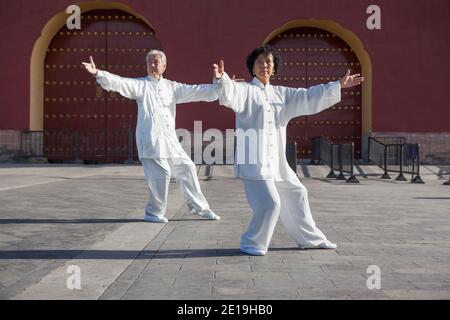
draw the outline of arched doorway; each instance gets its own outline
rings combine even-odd
[[[84,69],[81,62],[93,57],[98,68],[126,77],[140,77],[146,75],[145,57],[149,49],[161,49],[161,44],[155,36],[155,31],[135,15],[116,9],[89,10],[82,14],[82,30],[70,30],[65,26],[60,29],[50,42],[45,58],[44,84],[44,154],[50,160],[78,159],[87,161],[110,162],[122,161],[128,159],[131,152],[132,158],[137,159],[134,136],[136,121],[136,107],[134,101],[123,98],[117,94],[104,91]],[[127,148],[131,145],[132,149]]]
[[[348,68],[353,73],[362,73],[362,65],[358,56],[349,44],[332,31],[320,28],[320,24],[314,20],[310,27],[306,22],[294,23],[289,23],[271,34],[265,42],[277,48],[282,56],[283,64],[280,72],[273,81],[276,84],[295,87],[306,87],[337,80],[343,76]],[[362,133],[370,127],[363,120],[363,100],[362,87],[357,87],[342,90],[342,99],[340,103],[316,115],[300,117],[292,120],[289,124],[287,130],[288,142],[297,142],[297,158],[310,158],[311,148],[311,138],[321,135],[328,137],[334,142],[346,142],[353,141],[355,145],[355,157],[360,159],[362,154],[361,147]],[[365,117],[371,109],[367,108]],[[364,76],[368,78],[365,69]]]

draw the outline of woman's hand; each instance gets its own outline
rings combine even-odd
[[[219,65],[215,64],[213,66],[213,72],[214,76],[216,79],[220,79],[223,75],[224,71],[224,61],[222,60],[220,60]]]
[[[360,84],[364,81],[364,77],[360,77],[360,74],[358,74],[350,75],[350,70],[349,68],[345,76],[340,79],[341,88],[348,88],[359,85]]]
[[[90,63],[86,63],[84,62],[82,63],[87,71],[94,76],[97,74],[98,70],[96,67],[94,62],[92,56],[90,56]]]

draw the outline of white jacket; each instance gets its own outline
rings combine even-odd
[[[295,173],[288,165],[285,153],[286,147],[286,128],[290,120],[296,117],[315,114],[341,101],[341,89],[339,81],[313,86],[308,89],[279,86],[265,85],[255,77],[251,83],[232,81],[225,72],[221,79],[213,81],[220,85],[219,94],[219,103],[234,110],[236,114],[237,143],[235,159],[235,175],[243,179],[256,180],[286,180],[297,179]],[[243,133],[250,137],[252,131],[257,133],[257,141],[253,141],[254,146],[246,137],[244,144]],[[251,156],[254,161],[250,160]]]
[[[97,74],[97,81],[105,90],[117,92],[127,98],[136,100],[138,107],[138,115],[136,129],[136,140],[139,159],[145,158],[150,159],[164,158],[185,157],[186,154],[178,140],[175,129],[176,107],[177,104],[201,101],[213,101],[218,99],[217,90],[217,86],[209,84],[195,85],[188,85],[169,80],[162,78],[158,80],[150,76],[143,78],[126,78],[115,75],[108,72],[99,70]]]

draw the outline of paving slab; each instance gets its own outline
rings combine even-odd
[[[299,250],[279,222],[275,230],[268,254],[263,257],[251,257],[239,252],[239,240],[252,214],[247,202],[241,181],[232,177],[232,166],[215,166],[211,177],[204,166],[199,167],[200,185],[213,210],[223,218],[219,221],[209,221],[190,213],[174,183],[170,183],[168,216],[169,224],[148,224],[142,220],[147,193],[142,167],[138,165],[0,165],[0,299],[143,299],[147,300],[174,299],[187,300],[266,299],[450,299],[450,187],[442,184],[448,179],[448,167],[423,166],[420,173],[425,185],[381,179],[382,170],[375,166],[356,166],[355,172],[360,183],[352,184],[325,178],[329,171],[327,166],[302,164],[298,166],[299,177],[308,189],[311,208],[318,227],[339,247],[335,250]],[[74,274],[67,271],[70,266],[79,267],[81,289],[70,289],[67,284]],[[368,289],[374,272],[367,271],[375,266],[380,272],[380,289]]]

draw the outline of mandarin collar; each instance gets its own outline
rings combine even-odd
[[[266,85],[265,85],[256,77],[254,77],[252,81],[252,85],[253,84],[257,86],[262,89],[265,89],[269,87],[270,86],[270,82]]]
[[[147,79],[153,82],[157,82],[157,83],[164,79],[162,74],[159,80],[154,77],[150,75],[149,76],[148,74]]]

